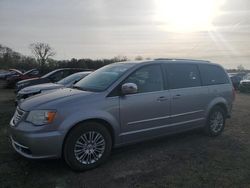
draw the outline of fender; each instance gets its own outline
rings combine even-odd
[[[72,113],[68,116],[64,120],[60,126],[61,131],[64,132],[64,139],[70,129],[79,123],[85,121],[93,119],[96,119],[103,120],[110,124],[113,130],[114,135],[114,145],[115,145],[120,142],[120,138],[116,135],[119,135],[120,131],[120,124],[117,118],[113,115],[107,112],[103,111],[90,111],[86,112],[77,111],[79,112]]]

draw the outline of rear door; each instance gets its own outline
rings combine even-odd
[[[165,89],[164,78],[162,68],[160,64],[156,64],[154,65],[148,65],[138,69],[127,78],[123,83],[135,83],[138,87],[138,93],[124,96],[120,96],[120,117],[122,132],[121,136],[125,142],[131,142],[135,140],[142,140],[148,137],[152,137],[162,133],[161,127],[170,124],[170,96],[169,91]]]
[[[170,87],[171,107],[171,120],[172,124],[177,125],[183,125],[191,123],[193,126],[195,122],[200,122],[204,120],[205,107],[207,102],[207,92],[208,92],[207,88],[201,86],[201,80],[199,70],[197,64],[183,63],[172,63],[170,64],[166,64],[165,68],[167,75]]]

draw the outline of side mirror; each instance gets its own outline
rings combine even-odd
[[[134,94],[138,92],[138,88],[136,84],[132,83],[125,83],[124,85],[123,83],[121,90],[123,95],[132,94]]]

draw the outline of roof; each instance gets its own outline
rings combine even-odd
[[[130,61],[118,62],[121,63],[127,63],[134,64],[149,63],[157,62],[172,63],[194,63],[198,64],[196,63],[213,64],[210,61],[204,60],[187,59],[178,59],[162,58],[157,58],[159,59],[147,60],[134,61]]]
[[[210,63],[210,61],[204,60],[191,59],[177,58],[158,58],[153,60],[160,61],[171,61],[186,62],[201,62]]]

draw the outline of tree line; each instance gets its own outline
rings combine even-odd
[[[91,59],[77,59],[73,58],[70,60],[56,60],[51,58],[55,55],[54,51],[47,43],[35,43],[30,45],[31,52],[33,53],[34,57],[22,55],[22,54],[15,51],[8,47],[4,46],[0,44],[0,69],[8,69],[13,68],[21,70],[27,70],[35,68],[39,70],[43,74],[56,69],[61,68],[69,67],[70,68],[81,68],[92,69],[94,70],[106,65],[116,62],[126,61],[128,58],[124,56],[119,56],[109,59],[99,59],[95,60]]]
[[[26,56],[11,49],[11,48],[4,46],[0,44],[0,69],[8,69],[13,68],[21,70],[29,70],[35,68],[39,70],[41,74],[44,74],[51,71],[59,68],[63,68],[67,67],[72,68],[82,68],[91,69],[95,70],[103,66],[116,62],[126,61],[129,59],[125,56],[117,56],[113,58],[109,59],[99,59],[95,60],[91,59],[77,59],[73,58],[70,60],[56,60],[51,58],[57,53],[51,48],[49,44],[43,43],[34,43],[29,46],[33,56]],[[229,69],[228,72],[250,72],[245,69],[241,64],[235,69]],[[145,59],[141,56],[136,56],[134,60],[142,60]],[[145,58],[148,60],[151,58]]]

